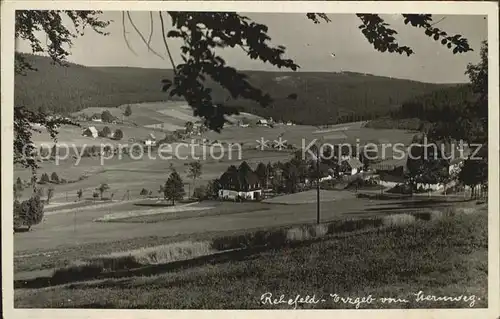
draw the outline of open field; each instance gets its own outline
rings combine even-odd
[[[280,294],[293,298],[298,291],[304,291],[320,300],[317,304],[298,304],[297,308],[355,308],[356,304],[346,304],[334,301],[329,294],[337,294],[343,297],[372,295],[375,301],[369,304],[359,304],[360,309],[381,308],[481,308],[487,306],[487,211],[483,208],[470,215],[463,214],[427,222],[418,221],[381,230],[333,235],[319,240],[308,240],[278,248],[272,247],[231,252],[195,260],[143,267],[135,270],[117,271],[93,280],[19,289],[15,291],[15,307],[102,308],[204,309],[208,308],[233,309],[294,308],[288,305],[259,305],[263,293]],[[467,300],[440,302],[418,301],[416,297],[420,290],[424,295],[447,296],[467,295]],[[408,301],[403,303],[383,303],[381,297],[401,298]],[[377,275],[373,275],[373,265],[377,265]],[[366,249],[366,243],[370,243],[370,249]]]
[[[77,190],[82,189],[85,197],[91,197],[93,190],[102,183],[106,183],[111,187],[107,195],[114,193],[114,199],[123,199],[129,190],[131,199],[137,197],[143,188],[150,190],[156,195],[159,188],[168,179],[170,164],[174,167],[185,181],[191,183],[187,176],[185,164],[195,159],[180,159],[191,155],[189,148],[181,147],[177,155],[181,158],[168,159],[166,154],[163,160],[154,152],[151,157],[146,155],[141,159],[134,160],[125,154],[121,159],[117,156],[102,162],[97,158],[82,158],[78,165],[76,160],[68,160],[57,163],[53,161],[40,163],[40,169],[36,172],[39,178],[44,172],[50,176],[55,171],[60,178],[76,182],[64,184],[52,185],[55,189],[54,201],[75,201]],[[261,151],[253,149],[246,149],[241,152],[242,158],[240,159],[237,150],[230,154],[226,152],[217,154],[222,159],[211,159],[208,153],[206,160],[201,160],[203,167],[202,176],[196,181],[196,185],[204,185],[208,181],[219,177],[231,165],[238,165],[245,159],[254,169],[260,161],[265,163],[286,160],[290,158],[290,153],[275,151]],[[31,170],[16,168],[13,175],[27,181],[31,178]],[[203,159],[202,148],[195,148],[195,156]],[[30,196],[29,190],[24,190],[23,199]],[[190,186],[185,186],[187,192]],[[49,185],[40,185],[45,188]]]
[[[245,211],[245,205],[241,206],[242,212],[233,211],[229,214],[217,214],[220,210],[224,211],[226,203],[222,202],[210,210],[210,215],[195,217],[189,214],[184,218],[159,220],[152,223],[144,223],[139,226],[135,223],[116,222],[110,223],[94,222],[94,220],[110,213],[152,209],[147,206],[138,206],[126,201],[95,209],[86,206],[84,210],[72,209],[60,214],[52,213],[44,218],[43,222],[35,227],[29,232],[15,234],[14,251],[18,254],[27,254],[40,251],[57,249],[62,246],[81,245],[87,243],[109,242],[147,236],[161,236],[165,237],[206,232],[234,231],[252,228],[269,227],[314,222],[316,218],[316,204],[282,205],[276,204],[254,203],[255,210]],[[417,211],[431,207],[448,206],[454,202],[441,199],[435,200],[423,198],[415,200],[383,200],[373,201],[365,199],[351,199],[341,200],[321,205],[321,217],[322,221],[373,216],[381,216],[392,213],[399,212]],[[202,202],[200,206],[207,205]],[[261,210],[256,209],[260,206]]]
[[[158,138],[162,138],[165,131],[172,131],[184,128],[186,122],[200,120],[199,118],[193,116],[193,110],[183,102],[168,102],[154,102],[130,104],[114,107],[105,108],[99,107],[90,107],[74,113],[75,115],[82,114],[91,115],[106,110],[121,120],[123,118],[124,124],[114,124],[94,122],[81,122],[82,128],[66,126],[61,127],[59,137],[59,143],[83,144],[118,143],[109,139],[101,138],[94,139],[81,136],[83,127],[94,126],[99,130],[106,125],[112,130],[121,129],[124,134],[122,142],[132,138],[139,140],[146,138],[149,133],[154,133]],[[272,141],[282,134],[282,138],[292,144],[300,147],[305,139],[306,145],[314,139],[322,137],[327,140],[333,138],[338,139],[345,135],[346,142],[356,143],[358,138],[361,143],[370,140],[385,140],[395,143],[401,142],[408,143],[411,139],[411,133],[401,130],[364,128],[365,122],[354,122],[352,123],[339,124],[323,129],[319,129],[315,126],[301,125],[288,126],[284,125],[278,125],[273,128],[267,127],[251,127],[225,126],[221,133],[207,132],[199,137],[231,143],[250,143],[254,145],[261,137]],[[262,117],[252,114],[243,112],[239,115],[234,115],[227,118],[234,123],[239,119],[246,118],[254,122]],[[49,135],[45,132],[34,134],[33,141],[37,144],[44,143],[53,144]],[[122,115],[127,105],[131,107],[132,115],[126,118]]]

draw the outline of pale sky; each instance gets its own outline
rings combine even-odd
[[[468,62],[476,63],[479,59],[480,42],[487,39],[487,20],[482,16],[462,15],[434,16],[434,22],[446,17],[436,25],[450,34],[459,34],[468,39],[474,51],[455,55],[449,49],[425,35],[423,30],[404,25],[402,16],[383,15],[398,33],[396,37],[401,45],[409,45],[416,53],[410,57],[404,55],[376,52],[364,37],[358,28],[360,21],[354,14],[330,14],[331,23],[315,24],[303,14],[289,13],[250,13],[245,15],[257,22],[268,26],[272,45],[284,45],[287,49],[287,57],[292,58],[301,67],[299,71],[328,71],[332,72],[347,71],[357,72],[436,83],[452,83],[469,81],[463,73]],[[103,36],[88,30],[85,35],[75,40],[68,60],[85,66],[122,66],[152,68],[170,68],[162,40],[158,15],[154,13],[154,32],[152,40],[152,48],[165,57],[165,61],[149,52],[130,24],[126,24],[129,42],[136,55],[128,49],[123,38],[121,12],[110,11],[103,13],[103,18],[115,21],[106,29],[111,35]],[[280,70],[273,66],[248,58],[241,49],[224,49],[221,54],[229,64],[241,70]],[[148,38],[150,21],[148,12],[131,12],[132,18],[145,37]],[[176,63],[180,61],[179,50],[180,42],[169,38]],[[29,52],[27,44],[18,42],[18,51]],[[167,20],[167,28],[171,28],[170,20]],[[330,53],[336,54],[334,59]]]

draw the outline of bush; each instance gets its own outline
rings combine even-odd
[[[149,192],[147,189],[143,188],[140,193],[141,196],[146,196],[150,193]]]
[[[205,186],[199,186],[195,188],[193,192],[193,198],[200,200],[208,199],[207,198],[207,190]]]
[[[54,183],[58,183],[60,182],[59,177],[56,172],[53,172],[51,175],[51,181]]]
[[[383,226],[383,220],[380,218],[364,218],[360,219],[341,220],[335,221],[328,224],[328,234],[340,233],[358,231],[373,228],[377,228]]]
[[[121,129],[116,129],[118,130],[115,130],[113,137],[113,139],[117,140],[121,140],[123,137],[123,133]]]
[[[47,173],[43,173],[40,179],[40,184],[45,184],[50,182],[50,179]]]
[[[108,137],[111,133],[111,131],[109,127],[107,126],[105,126],[99,133],[100,136],[103,137]]]

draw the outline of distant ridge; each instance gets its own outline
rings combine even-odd
[[[386,114],[395,106],[401,105],[406,100],[449,86],[445,84],[433,84],[346,71],[339,73],[315,72],[282,72],[244,71],[249,77],[251,83],[271,94],[275,103],[264,109],[254,102],[247,100],[232,100],[226,92],[215,84],[209,84],[213,89],[214,100],[221,102],[225,101],[230,106],[261,116],[304,124],[316,125],[334,122],[338,116],[354,116],[367,118]],[[124,104],[170,100],[167,94],[161,91],[161,79],[172,78],[172,69],[151,69],[131,67],[90,67],[69,63],[68,67],[55,66],[49,58],[36,55],[25,55],[26,59],[32,63],[39,72],[29,72],[27,76],[15,76],[15,103],[33,109],[43,109],[58,113],[68,114],[89,107],[116,107]]]

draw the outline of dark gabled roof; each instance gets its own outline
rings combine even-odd
[[[244,162],[237,168],[233,166],[230,166],[227,171],[222,174],[219,180],[222,185],[226,187],[232,185],[235,189],[240,190],[246,189],[250,185],[254,185],[259,184],[259,179],[256,173]]]

